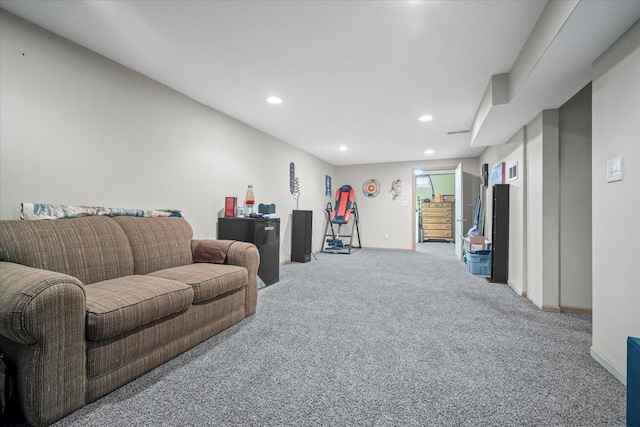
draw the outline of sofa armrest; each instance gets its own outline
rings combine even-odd
[[[245,296],[245,316],[249,316],[255,313],[257,305],[257,296],[258,288],[257,284],[258,270],[260,262],[260,255],[256,246],[251,243],[236,241],[229,248],[227,255],[227,264],[242,266],[246,268],[248,273],[248,281]]]
[[[235,265],[247,268],[248,277],[248,281],[245,293],[245,317],[254,314],[257,306],[257,274],[260,261],[260,256],[257,247],[251,243],[239,241],[224,241],[230,243],[226,248],[226,264]],[[205,240],[192,240],[192,252],[194,252],[198,244],[202,242],[208,242]]]
[[[229,248],[227,255],[227,263],[234,265],[238,265],[247,269],[247,273],[249,278],[245,294],[244,313],[245,317],[250,316],[256,312],[256,307],[258,303],[258,268],[260,265],[260,254],[257,247],[253,243],[241,242],[234,242]]]
[[[7,262],[0,262],[0,347],[17,366],[18,388],[23,412],[28,422],[37,426],[50,424],[84,405],[85,401],[86,379],[85,323],[86,305],[84,286],[77,278],[66,275]]]

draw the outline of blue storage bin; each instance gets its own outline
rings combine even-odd
[[[468,271],[473,274],[484,275],[491,275],[491,255],[490,251],[479,251],[475,253],[471,253],[465,250],[465,254]]]

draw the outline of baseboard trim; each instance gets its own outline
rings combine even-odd
[[[521,296],[526,296],[526,292],[521,289],[520,289],[513,284],[513,283],[508,280],[507,279],[507,283],[510,288],[516,293]]]
[[[542,309],[542,303],[541,303],[531,296],[529,295],[527,295],[527,298],[536,306],[540,309]]]
[[[590,354],[595,361],[597,362],[605,369],[624,385],[626,386],[626,376],[620,371],[610,362],[609,362],[607,358],[602,355],[592,346],[590,348]]]
[[[394,251],[411,252],[415,252],[417,251],[413,249],[395,248],[373,247],[366,246],[365,248],[364,246],[360,249],[373,250],[383,250]],[[353,248],[356,249],[358,248]]]
[[[557,313],[561,312],[561,308],[558,306],[556,306],[542,305],[541,309],[544,311],[549,312],[557,312]]]
[[[561,306],[560,309],[561,312],[566,313],[589,314],[592,314],[592,308],[573,307],[569,306]]]
[[[547,312],[564,313],[592,314],[592,309],[590,308],[575,307],[567,306],[554,306],[546,305],[542,304],[532,297],[527,295],[527,291],[523,291],[522,296],[526,297],[535,305],[540,309]],[[516,292],[518,291],[514,289]]]

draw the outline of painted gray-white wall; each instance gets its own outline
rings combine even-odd
[[[620,379],[626,375],[626,340],[628,336],[640,336],[640,281],[638,273],[638,244],[640,236],[637,225],[640,206],[640,128],[637,121],[640,116],[640,20],[603,54],[594,64],[592,95],[593,120],[592,127],[592,185],[593,203],[592,207],[593,297],[593,338],[592,355]],[[606,183],[606,161],[622,155],[624,171],[623,182]]]
[[[542,115],[543,119],[543,176],[542,180],[543,206],[543,215],[541,227],[543,238],[542,268],[543,276],[543,308],[548,308],[554,310],[559,308],[560,280],[559,274],[560,264],[559,255],[560,211],[560,184],[559,123],[559,113],[557,109],[543,111]],[[536,185],[529,182],[531,186]]]
[[[526,240],[527,244],[525,265],[527,289],[527,296],[539,307],[550,310],[559,310],[559,232],[560,228],[559,143],[559,113],[557,109],[543,111],[527,125],[525,156],[526,196]]]
[[[425,170],[434,169],[443,169],[454,170],[459,163],[463,163],[463,172],[478,176],[479,172],[478,158],[455,159],[358,165],[336,167],[336,179],[333,184],[335,188],[345,184],[351,185],[356,190],[356,200],[360,214],[360,227],[363,247],[411,250],[414,244],[415,228],[414,224],[416,199],[413,188],[414,182],[413,168],[420,168]],[[372,178],[377,179],[381,185],[381,192],[376,198],[366,198],[362,192],[362,186],[364,182]],[[393,200],[390,191],[392,181],[401,178],[403,192],[401,196]],[[467,208],[468,213],[471,219],[471,209]],[[389,236],[386,240],[385,233]]]
[[[543,173],[543,159],[542,155],[543,149],[543,116],[542,112],[526,126],[525,167],[526,189],[526,233],[527,237],[526,266],[527,297],[535,303],[538,307],[542,307],[543,285],[542,265],[543,241],[542,229],[543,215],[543,189],[542,185]]]
[[[590,169],[591,149],[591,86],[587,86],[563,105],[559,110],[547,110],[541,113],[512,137],[506,144],[487,148],[480,156],[480,164],[488,163],[490,168],[503,161],[507,168],[518,164],[518,179],[506,182],[510,184],[510,216],[509,285],[520,294],[526,294],[537,306],[556,311],[561,306],[569,308],[591,308],[591,245],[590,238],[591,216],[589,207],[591,203]],[[487,208],[486,218],[491,219],[491,201],[492,187],[483,190]],[[491,220],[485,228],[487,236],[491,236]]]
[[[592,305],[591,223],[592,219],[591,204],[591,84],[589,84],[559,108],[560,142],[560,306],[566,308],[582,308],[591,309]]]
[[[198,238],[215,237],[218,213],[223,209],[225,196],[234,196],[244,201],[247,185],[253,185],[257,203],[275,203],[281,218],[281,260],[287,260],[290,250],[290,212],[297,206],[289,191],[289,162],[295,162],[301,185],[300,209],[314,210],[314,248],[321,242],[323,210],[327,199],[324,195],[324,176],[335,174],[333,166],[230,117],[194,101],[144,76],[12,15],[2,10],[0,17],[0,123],[0,219],[19,218],[21,202],[103,206],[146,209],[169,208],[182,210]],[[256,94],[257,102],[261,102],[261,94]]]
[[[484,150],[480,157],[480,164],[488,163],[490,169],[501,162],[505,162],[505,170],[512,166],[517,164],[518,172],[517,179],[510,181],[505,176],[505,183],[510,184],[509,195],[509,245],[508,284],[519,294],[525,294],[527,289],[524,273],[525,251],[525,214],[524,199],[525,195],[524,160],[525,128],[521,128],[505,145],[491,146]],[[485,218],[485,234],[491,241],[492,225],[492,187],[483,187],[483,205],[486,209]]]

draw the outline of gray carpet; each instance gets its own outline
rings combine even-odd
[[[625,425],[625,387],[590,357],[591,315],[545,313],[504,285],[487,283],[483,278],[471,275],[453,253],[453,244],[421,244],[421,252],[360,250],[350,255],[318,254],[318,261],[281,266],[281,282],[260,291],[257,314],[59,422],[59,426],[135,425],[140,426],[210,425],[215,426],[481,426],[586,426]]]

